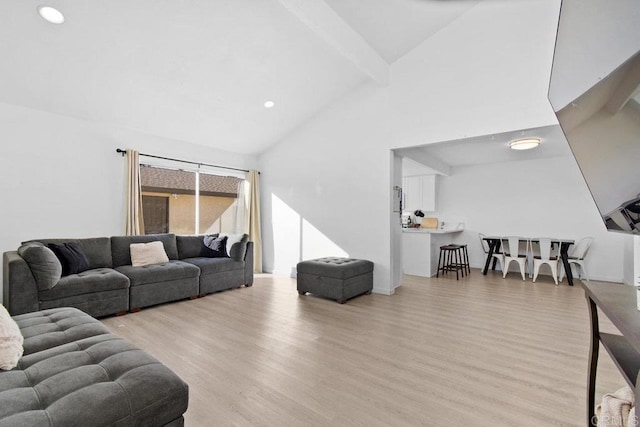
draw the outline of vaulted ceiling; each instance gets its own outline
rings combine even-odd
[[[45,22],[37,13],[40,0],[1,0],[0,5],[0,102],[22,106],[241,153],[258,154],[352,89],[371,81],[383,85],[388,81],[389,65],[474,6],[479,0],[194,0],[187,1],[165,0],[52,0],[47,3],[63,12],[66,22],[58,25]],[[264,101],[274,101],[275,107],[267,109]]]

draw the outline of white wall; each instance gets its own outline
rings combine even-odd
[[[321,256],[334,256],[342,254],[352,257],[368,259],[374,262],[374,291],[391,294],[390,281],[391,274],[390,229],[391,207],[390,198],[392,185],[390,151],[384,148],[389,138],[385,123],[385,110],[380,108],[380,94],[375,87],[365,86],[351,95],[328,112],[317,117],[284,141],[260,156],[263,234],[263,263],[265,271],[286,274],[294,273],[296,264],[301,260]],[[312,233],[306,233],[302,226],[306,221],[325,239],[319,239]]]
[[[478,165],[453,168],[453,175],[439,179],[438,198],[438,216],[448,222],[465,222],[465,231],[455,236],[454,241],[468,244],[470,260],[473,267],[482,268],[485,258],[477,233],[489,235],[513,235],[529,237],[554,237],[576,239],[592,236],[595,240],[588,254],[587,265],[590,278],[608,281],[623,281],[625,248],[632,236],[607,232],[575,161],[571,156],[557,158]]]
[[[123,234],[124,229],[124,181],[126,160],[115,152],[116,148],[133,148],[146,153],[242,168],[256,168],[256,159],[177,141],[169,140],[39,111],[0,103],[0,127],[3,141],[0,159],[0,192],[4,198],[0,212],[2,231],[0,235],[0,252],[17,249],[21,241],[37,238],[56,237],[91,237]]]
[[[401,217],[402,213],[399,206],[395,204],[396,200],[391,197],[390,218],[391,256],[391,284],[395,287],[399,286],[402,280],[403,268],[403,256],[402,247],[403,235],[401,227]],[[403,158],[390,151],[391,161],[392,185],[392,190],[398,187],[403,188]]]
[[[500,0],[486,0],[479,3],[460,18],[427,40],[407,55],[394,63],[391,69],[392,87],[390,93],[393,114],[387,119],[393,123],[394,140],[390,143],[393,148],[407,147],[548,125],[556,125],[557,121],[549,104],[547,96],[560,1],[529,0],[509,2]]]
[[[633,236],[633,238],[625,242],[624,255],[624,278],[623,282],[629,284],[636,286],[640,286],[640,236]]]
[[[332,105],[259,157],[262,180],[263,198],[264,270],[289,274],[299,260],[305,258],[305,238],[293,223],[304,217],[335,246],[324,251],[328,255],[340,248],[351,256],[375,261],[374,292],[392,293],[395,283],[389,226],[391,222],[390,196],[393,183],[389,149],[525,128],[555,124],[555,119],[546,97],[559,5],[559,1],[529,0],[514,2],[485,0],[391,66],[391,84],[386,87],[364,86]],[[394,252],[401,249],[393,239]]]

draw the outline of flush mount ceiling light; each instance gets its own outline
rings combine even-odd
[[[540,144],[541,138],[520,138],[522,139],[513,140],[509,142],[509,148],[516,150],[526,150],[531,149],[536,147]]]
[[[276,102],[268,100],[270,101],[265,101],[264,103],[264,107],[267,108],[271,108],[275,106],[275,103]]]
[[[42,5],[37,7],[37,9],[40,16],[45,20],[51,23],[56,24],[60,24],[64,22],[64,15],[58,10],[50,6]]]

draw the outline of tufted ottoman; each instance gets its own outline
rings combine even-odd
[[[373,287],[373,263],[369,261],[349,258],[328,257],[304,261],[297,264],[297,290],[301,296],[308,292],[323,297],[337,300],[341,305],[348,299],[365,293],[370,294]]]
[[[179,377],[153,357],[124,340],[112,335],[106,327],[90,316],[74,308],[58,308],[13,316],[24,337],[24,353],[17,367],[8,371],[0,371],[0,427],[9,426],[140,426],[182,426],[184,421],[182,415],[188,407],[188,386]]]

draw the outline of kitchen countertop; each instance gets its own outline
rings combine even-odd
[[[437,229],[417,228],[402,228],[402,232],[409,233],[417,233],[438,234],[442,234],[455,233],[464,231],[464,228],[460,229],[452,229],[454,228],[448,229],[449,228],[441,229]]]

